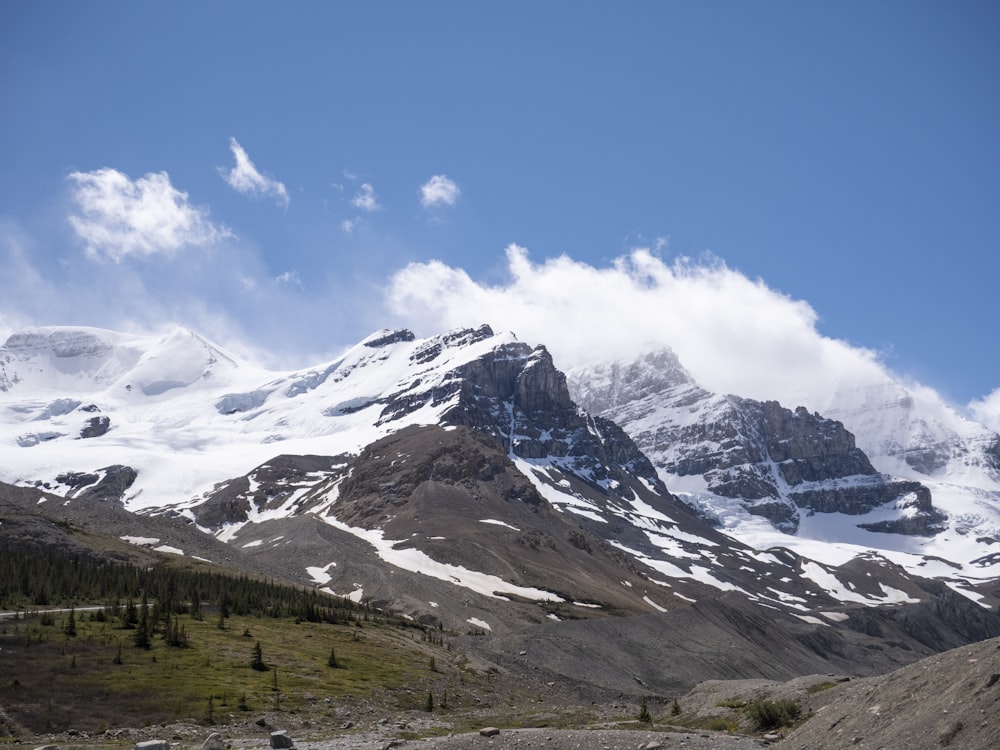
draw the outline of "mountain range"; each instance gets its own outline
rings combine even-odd
[[[251,365],[188,329],[151,337],[81,327],[32,328],[13,334],[0,349],[0,476],[6,532],[37,541],[44,522],[70,519],[126,549],[190,556],[230,569],[258,572],[361,600],[429,625],[475,634],[478,651],[510,669],[530,651],[533,668],[611,692],[642,685],[669,692],[703,679],[740,676],[778,679],[811,672],[875,673],[950,647],[1000,634],[1000,438],[922,391],[891,381],[833,393],[820,413],[797,405],[712,393],[697,384],[670,349],[654,348],[625,361],[605,361],[596,345],[593,362],[563,373],[547,351],[485,326],[421,338],[406,330],[379,330],[328,363],[279,373]],[[570,656],[584,647],[590,656],[587,666]],[[51,544],[70,543],[49,527]]]

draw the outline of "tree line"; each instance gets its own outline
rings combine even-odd
[[[90,605],[106,605],[112,616],[132,618],[139,600],[155,602],[156,616],[165,619],[178,613],[201,617],[207,607],[222,619],[231,615],[265,617],[290,617],[311,622],[339,623],[383,617],[365,605],[316,590],[267,579],[205,571],[181,569],[162,563],[147,568],[112,560],[99,560],[52,550],[44,552],[5,550],[0,557],[0,609],[12,611]]]

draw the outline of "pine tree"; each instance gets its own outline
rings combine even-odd
[[[66,623],[64,627],[64,632],[67,637],[75,637],[77,634],[75,613],[75,609],[71,607],[69,613]]]
[[[269,669],[268,665],[263,660],[261,644],[257,641],[252,653],[250,664],[251,668],[257,671],[268,671]]]
[[[328,660],[328,666],[332,668],[338,668],[338,665],[335,653],[335,649],[331,646],[331,651]]]
[[[652,719],[651,715],[648,709],[646,696],[643,696],[641,700],[640,710],[638,718],[639,721],[645,723],[651,723]]]
[[[151,649],[151,644],[149,628],[149,610],[147,594],[144,589],[139,614],[139,618],[134,637],[134,644],[136,648]]]
[[[433,712],[434,708],[434,701],[433,692],[429,690],[427,696],[425,707],[426,712]]]

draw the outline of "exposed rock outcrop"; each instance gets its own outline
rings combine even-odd
[[[844,424],[799,407],[792,411],[775,401],[762,401],[710,393],[696,384],[671,351],[663,349],[626,364],[601,365],[572,373],[571,388],[584,407],[620,423],[664,475],[702,476],[707,490],[721,497],[740,499],[749,513],[767,518],[779,529],[795,532],[802,511],[859,515],[893,502],[903,513],[900,518],[872,524],[872,530],[917,534],[935,533],[942,516],[932,507],[930,491],[919,483],[903,481],[878,473]]]

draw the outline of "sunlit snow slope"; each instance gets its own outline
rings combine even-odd
[[[67,491],[66,472],[93,472],[113,464],[135,467],[138,476],[124,500],[130,510],[189,504],[222,479],[242,475],[278,453],[334,455],[352,452],[407,424],[435,424],[450,404],[429,398],[401,416],[381,414],[386,401],[405,399],[407,392],[430,393],[448,377],[449,371],[514,338],[508,333],[475,341],[445,336],[421,342],[387,330],[372,335],[329,364],[296,372],[274,373],[249,365],[190,331],[179,328],[159,338],[132,336],[99,329],[54,327],[29,329],[12,336],[0,350],[0,479],[17,485],[41,481],[57,491]],[[106,432],[98,438],[80,437],[84,430],[106,418]],[[431,364],[427,347],[439,348]]]

